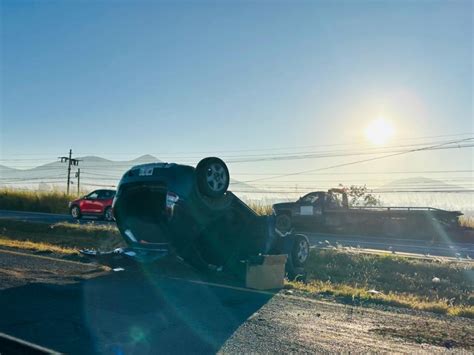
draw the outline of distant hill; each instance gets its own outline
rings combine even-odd
[[[412,177],[410,178],[398,179],[385,184],[380,187],[382,189],[399,189],[406,190],[412,189],[414,190],[419,189],[423,189],[430,190],[428,189],[439,190],[443,190],[447,189],[452,190],[465,190],[466,188],[462,186],[453,184],[447,183],[441,180],[434,179],[423,177]]]
[[[2,172],[6,172],[16,170],[3,165],[0,165],[0,177]]]
[[[80,180],[81,184],[81,190],[89,190],[101,187],[112,187],[116,186],[122,175],[130,168],[135,165],[159,162],[162,162],[157,157],[150,155],[143,155],[132,160],[124,161],[115,161],[96,156],[91,156],[77,157],[80,161],[78,166],[71,166],[71,173],[72,189],[76,189],[77,183],[76,173],[80,168],[81,174]],[[67,164],[59,161],[50,162],[30,169],[16,169],[0,165],[0,187],[9,187],[46,190],[57,189],[64,189],[67,181]],[[253,186],[231,179],[231,190],[234,184],[238,188],[248,191],[255,190]]]
[[[111,186],[116,184],[124,172],[134,165],[147,163],[160,162],[159,158],[149,155],[144,155],[135,159],[127,161],[114,161],[96,156],[91,156],[77,157],[80,161],[78,166],[71,166],[71,179],[73,182],[73,188],[77,180],[75,176],[79,168],[81,172],[81,185],[86,189],[90,189],[90,187]],[[30,169],[17,169],[1,166],[0,169],[0,187],[40,188],[45,189],[62,188],[65,186],[67,178],[67,164],[59,161],[50,162]]]

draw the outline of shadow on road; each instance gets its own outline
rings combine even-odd
[[[273,297],[268,293],[250,292],[230,287],[222,287],[159,275],[153,268],[115,273],[85,281],[67,285],[49,284],[32,284],[0,291],[0,303],[2,307],[2,315],[0,319],[0,331],[61,352],[72,353],[176,353],[215,353],[243,322]]]

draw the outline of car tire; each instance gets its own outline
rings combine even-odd
[[[286,233],[290,231],[292,226],[292,223],[290,215],[286,213],[283,213],[276,216],[275,227],[282,233]]]
[[[199,162],[196,168],[196,173],[197,183],[200,193],[206,196],[214,198],[224,195],[228,188],[230,181],[230,177],[228,169],[225,163],[221,159],[214,157],[210,157],[204,159]]]
[[[113,221],[114,219],[112,209],[111,207],[107,207],[104,212],[103,219],[106,221]]]
[[[70,215],[71,213],[72,218],[76,219],[80,219],[81,217],[81,212],[79,206],[72,206],[70,210]]]
[[[306,236],[299,234],[295,235],[293,244],[291,258],[292,256],[292,262],[294,267],[304,267],[308,259],[310,251],[310,247],[309,242]]]

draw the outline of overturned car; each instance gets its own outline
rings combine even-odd
[[[196,168],[190,166],[171,163],[157,163],[135,166],[125,173],[119,184],[113,205],[113,210],[117,225],[127,245],[130,256],[142,253],[159,255],[174,253],[198,269],[222,269],[227,272],[237,274],[242,261],[258,257],[259,255],[288,254],[286,268],[290,277],[303,273],[303,269],[309,254],[309,243],[306,236],[290,232],[282,233],[275,227],[275,216],[259,216],[228,189],[230,178],[227,166],[220,158],[210,157],[200,161]]]

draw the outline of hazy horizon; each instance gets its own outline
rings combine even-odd
[[[428,177],[447,182],[454,180],[466,187],[473,187],[473,102],[472,1],[391,1],[233,2],[91,1],[5,1],[1,1],[1,66],[0,165],[26,169],[56,160],[72,148],[74,156],[95,155],[121,162],[147,153],[162,160],[194,165],[205,156],[216,155],[226,159],[233,178],[266,189],[277,189],[308,185],[317,174],[335,182],[374,184],[392,177],[388,172],[407,172],[396,177],[409,177],[418,171],[430,171]]]

